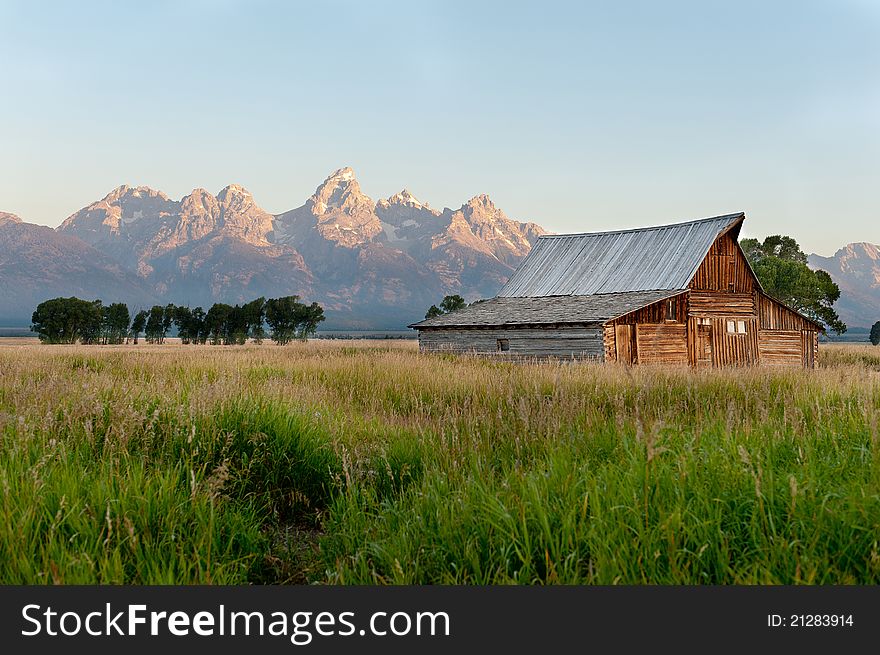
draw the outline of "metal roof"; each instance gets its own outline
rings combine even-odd
[[[532,325],[570,323],[602,323],[668,297],[681,293],[681,291],[642,291],[582,296],[516,297],[499,297],[475,303],[460,310],[412,324],[410,328],[453,327],[484,327],[528,324]]]
[[[676,224],[628,230],[595,233],[541,236],[531,251],[500,292],[499,297],[580,296],[654,290],[685,290],[716,238],[745,219],[743,212]]]

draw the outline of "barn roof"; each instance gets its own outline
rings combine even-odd
[[[475,303],[463,309],[416,323],[408,326],[412,328],[451,327],[481,327],[523,324],[602,323],[681,292],[680,291],[644,291],[582,296],[508,297],[499,297]]]
[[[682,290],[686,288],[714,242],[721,234],[740,225],[744,218],[743,212],[676,224],[618,231],[578,234],[541,236],[500,293],[500,297],[582,296],[660,290]]]

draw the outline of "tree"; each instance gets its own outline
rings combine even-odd
[[[243,309],[247,326],[248,335],[258,344],[261,344],[266,335],[264,327],[265,319],[265,311],[266,301],[265,297],[260,297],[244,305]]]
[[[164,343],[165,338],[167,335],[174,322],[175,312],[175,306],[169,302],[163,310],[162,321],[162,329],[160,343]]]
[[[880,344],[880,321],[876,321],[871,328],[869,338],[871,343],[876,346]]]
[[[103,317],[100,300],[90,302],[75,297],[65,298],[60,297],[40,303],[32,314],[32,330],[37,333],[41,342],[56,344],[66,343],[71,344],[80,341],[84,343],[94,343],[99,339]]]
[[[806,264],[807,258],[795,240],[788,236],[774,235],[766,237],[762,243],[756,239],[742,239],[741,245],[756,275],[769,295],[840,334],[846,331],[846,326],[841,320],[832,306],[840,297],[840,290],[826,271],[812,270]]]
[[[467,304],[463,297],[457,294],[445,296],[441,302],[439,307],[435,305],[431,306],[425,316],[426,319],[432,318],[453,312],[467,307]]]
[[[148,312],[144,310],[140,310],[135,316],[132,321],[130,334],[133,339],[134,344],[137,344],[140,333],[144,331],[148,317]]]
[[[276,299],[269,299],[265,304],[265,319],[270,328],[270,335],[273,341],[280,345],[285,345],[294,339],[306,340],[316,332],[318,324],[325,320],[323,309],[318,303],[314,302],[310,305],[300,304],[298,296],[288,296]]]
[[[206,314],[202,307],[199,306],[192,310],[192,331],[191,338],[194,343],[205,344],[207,340],[208,334],[205,321]]]
[[[163,325],[165,313],[165,308],[159,305],[154,305],[149,311],[145,328],[145,338],[150,343],[161,343],[164,337]]]
[[[174,310],[174,323],[177,329],[178,336],[183,344],[189,344],[192,340],[197,340],[198,336],[197,328],[194,330],[193,319],[193,312],[188,306],[177,306]],[[192,336],[195,331],[195,337]]]
[[[126,303],[113,303],[108,306],[104,307],[102,313],[103,344],[122,344],[128,333],[130,320],[130,314]]]
[[[80,342],[83,344],[93,345],[100,343],[103,320],[103,315],[102,300],[96,299],[83,305],[83,319],[80,328]]]
[[[275,299],[269,299],[265,306],[265,314],[266,322],[270,328],[270,337],[277,345],[286,345],[296,337],[296,307],[299,297],[294,295]]]
[[[325,320],[323,309],[318,303],[314,302],[309,306],[299,303],[296,314],[296,335],[298,339],[305,341],[316,333],[318,324]]]
[[[228,319],[233,309],[230,305],[223,303],[215,303],[208,311],[205,318],[205,328],[207,336],[210,336],[212,345],[217,345],[228,340]]]

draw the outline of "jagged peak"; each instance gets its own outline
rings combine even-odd
[[[213,196],[210,191],[202,187],[198,187],[193,189],[190,193],[183,197],[182,200],[189,198],[201,197],[208,196]]]
[[[428,207],[428,203],[423,203],[416,198],[408,189],[404,188],[404,189],[388,198],[383,202],[386,204],[400,204],[419,207]]]
[[[254,196],[249,190],[242,186],[237,184],[230,184],[225,187],[217,194],[217,198],[222,200],[228,197],[243,196],[250,198]]]
[[[490,197],[486,194],[480,194],[473,197],[465,203],[464,207],[470,207],[474,208],[481,207],[494,210],[496,208]]]
[[[6,212],[0,212],[0,222],[23,223],[22,219],[18,216],[12,213]]]
[[[102,202],[106,202],[112,204],[126,198],[147,196],[148,197],[156,197],[169,201],[169,197],[163,192],[147,186],[138,186],[134,187],[124,184],[115,188],[102,199]]]
[[[332,173],[325,179],[324,184],[326,184],[332,181],[351,181],[355,180],[355,175],[354,170],[350,167],[345,167],[338,169]]]
[[[868,242],[854,242],[848,244],[840,250],[847,251],[862,251],[868,253],[877,253],[880,249],[880,245],[875,244]]]

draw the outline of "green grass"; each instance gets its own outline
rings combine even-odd
[[[283,348],[136,347],[0,347],[0,583],[316,583],[613,584],[877,584],[880,580],[880,376],[874,350],[849,346],[823,347],[821,370],[738,370],[702,372],[557,364],[521,365],[466,358],[420,356],[408,345],[307,344]]]

